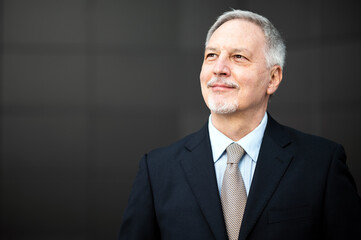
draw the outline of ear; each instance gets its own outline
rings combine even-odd
[[[282,80],[282,68],[278,65],[276,65],[272,67],[270,73],[270,80],[268,84],[267,93],[268,95],[272,95],[278,88]]]

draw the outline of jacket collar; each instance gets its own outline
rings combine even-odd
[[[261,147],[257,164],[251,186],[244,215],[244,220],[242,224],[239,239],[242,240],[246,239],[251,232],[273,194],[276,190],[293,158],[293,156],[285,149],[292,143],[291,139],[285,131],[283,126],[279,124],[269,115],[269,120],[265,132]]]
[[[208,131],[208,124],[205,124],[201,130],[193,135],[185,145],[186,149],[180,156],[181,165],[191,188],[197,200],[198,204],[216,239],[220,240],[227,239],[227,235],[223,215],[215,174],[214,165]]]
[[[268,122],[262,142],[257,164],[251,186],[244,215],[244,220],[242,224],[239,239],[243,240],[247,238],[279,184],[293,157],[292,155],[285,150],[291,143],[291,139],[285,131],[283,126],[279,124],[268,114]],[[183,170],[186,176],[190,186],[198,202],[199,206],[213,233],[216,239],[227,239],[226,231],[220,199],[217,185],[211,148],[207,124],[205,124],[201,130],[191,136],[185,144],[186,151],[183,151],[179,156]]]

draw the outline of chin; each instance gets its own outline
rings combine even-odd
[[[213,112],[217,114],[230,114],[236,112],[238,108],[238,103],[235,101],[216,101],[214,98],[210,97],[208,99],[208,108]]]

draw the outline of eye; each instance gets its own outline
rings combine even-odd
[[[208,53],[206,56],[207,60],[209,58],[215,58],[217,55],[214,53]]]
[[[232,55],[232,56],[234,60],[234,61],[238,62],[242,62],[249,61],[249,59],[243,55],[239,54],[234,54],[236,55]]]
[[[243,55],[237,54],[233,56],[234,58],[239,59],[245,58]]]

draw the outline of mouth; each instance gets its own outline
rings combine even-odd
[[[211,91],[218,92],[227,92],[238,88],[238,85],[232,82],[211,82],[206,86],[211,89],[213,90]]]
[[[232,81],[227,79],[223,79],[215,77],[214,77],[207,83],[207,87],[211,89],[216,92],[226,92],[235,89],[239,88],[238,84]]]
[[[220,84],[216,83],[218,84],[213,84],[209,86],[212,90],[217,91],[226,91],[237,88],[234,86],[229,85],[225,84]]]

